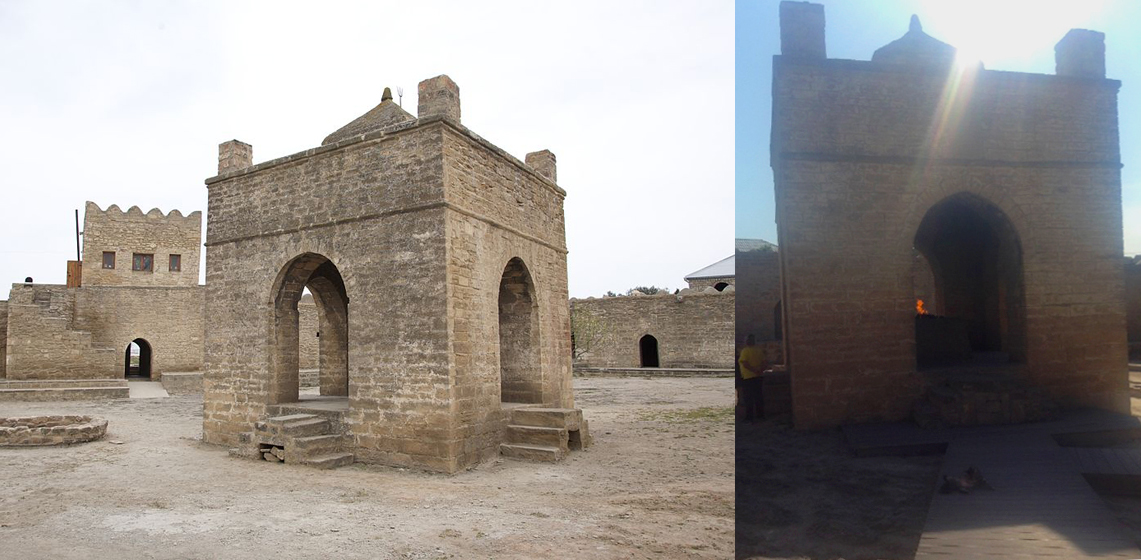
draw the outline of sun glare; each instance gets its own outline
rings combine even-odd
[[[1030,66],[1036,62],[1041,64],[1052,63],[1053,46],[1072,28],[1096,28],[1096,22],[1105,7],[1105,2],[1095,1],[1071,2],[979,0],[963,0],[956,2],[932,2],[923,4],[924,11],[920,16],[928,34],[955,47],[963,60],[982,60],[987,68],[1020,71],[1035,71]]]

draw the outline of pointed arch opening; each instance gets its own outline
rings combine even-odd
[[[501,277],[498,299],[500,395],[502,403],[542,403],[542,382],[539,349],[538,303],[532,278],[524,262],[516,257],[508,262]]]
[[[659,350],[657,339],[653,335],[647,334],[640,338],[639,342],[640,358],[641,367],[646,368],[651,367],[655,368],[660,367]]]
[[[348,300],[344,282],[339,270],[329,258],[314,253],[306,253],[289,261],[279,274],[274,293],[273,342],[274,346],[270,397],[270,405],[300,401],[299,342],[299,321],[298,304],[306,287],[312,295],[317,311],[319,339],[318,344],[318,376],[319,392],[322,397],[346,397],[349,391],[348,374]]]
[[[920,368],[950,366],[963,364],[982,365],[1025,362],[1026,353],[1025,323],[1026,319],[1021,242],[1018,233],[1005,213],[992,203],[974,194],[960,193],[949,197],[931,207],[920,224],[914,239],[913,271],[916,296],[916,361]],[[931,293],[921,308],[918,303],[922,292]]]
[[[129,379],[151,379],[152,373],[152,348],[148,341],[142,338],[136,338],[128,344],[125,351],[124,362],[125,365],[124,376]]]

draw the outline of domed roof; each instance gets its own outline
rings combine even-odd
[[[872,57],[873,62],[897,65],[945,67],[953,64],[957,51],[955,47],[937,40],[923,32],[918,16],[912,15],[908,32],[900,38],[875,51]]]
[[[410,120],[415,120],[413,116],[401,108],[393,99],[390,89],[386,87],[382,95],[381,103],[366,113],[336,131],[325,138],[321,145],[334,143],[352,137],[381,129]]]

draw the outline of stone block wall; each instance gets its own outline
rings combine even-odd
[[[317,309],[311,294],[306,294],[301,299],[298,305],[299,321],[299,369],[314,369],[318,367],[319,351],[319,332]]]
[[[206,314],[212,318],[207,332],[204,386],[204,440],[231,446],[263,416],[271,398],[273,343],[266,339],[279,276],[294,257],[311,252],[329,259],[343,276],[349,309],[349,416],[360,460],[410,465],[419,457],[447,471],[439,462],[446,454],[435,447],[450,442],[449,375],[444,272],[445,249],[442,174],[442,131],[439,126],[401,132],[344,146],[335,144],[258,165],[210,180]]]
[[[696,278],[687,280],[688,288],[700,291],[708,287],[714,287],[719,284],[735,285],[735,277],[710,277],[708,278]]]
[[[1125,267],[1125,278],[1127,329],[1127,336],[1129,343],[1131,360],[1141,361],[1141,254],[1130,258],[1126,258]]]
[[[464,442],[459,459],[461,464],[469,464],[497,454],[506,420],[500,406],[502,395],[501,375],[511,366],[501,364],[504,360],[532,359],[524,368],[526,401],[560,407],[572,407],[570,331],[563,204],[565,194],[551,179],[484,141],[449,127],[445,134],[445,191],[448,203],[447,224],[448,251],[447,272],[449,294],[448,321],[452,342],[455,378],[454,405],[458,415],[457,438]],[[500,348],[501,332],[500,287],[512,259],[520,261],[529,283],[533,328],[527,348],[512,354]],[[529,159],[547,164],[543,169],[554,176],[554,158],[549,153]]]
[[[202,368],[203,320],[203,288],[159,288],[101,287],[71,288],[61,285],[34,285],[16,284],[12,287],[5,326],[7,333],[7,378],[15,380],[38,379],[103,379],[124,377],[127,345],[138,337],[146,340],[152,348],[152,378],[159,379],[163,371],[194,371]]]
[[[795,423],[802,427],[824,427],[852,421],[897,420],[908,415],[921,387],[916,373],[913,268],[917,232],[931,208],[956,196],[981,202],[987,218],[1006,225],[1016,240],[1012,264],[1020,269],[1022,292],[1005,294],[1022,301],[1020,354],[1029,380],[1066,405],[1089,405],[1127,412],[1124,288],[1119,270],[1122,250],[1120,163],[1116,111],[1119,81],[981,70],[961,78],[971,89],[970,103],[944,97],[946,68],[779,56],[774,59],[772,167],[774,171],[780,254]],[[956,114],[955,127],[935,131],[929,124],[944,114]]]
[[[601,338],[590,343],[589,351],[576,361],[576,367],[642,367],[640,342],[643,336],[651,334],[657,341],[660,368],[719,368],[730,369],[734,368],[735,292],[717,292],[680,295],[667,294],[578,299],[571,300],[572,312],[585,314],[597,320],[600,326]]]
[[[459,125],[458,88],[444,77],[423,82],[420,119],[362,134],[294,155],[240,169],[227,167],[207,182],[210,189],[206,315],[211,318],[206,336],[204,391],[204,441],[233,446],[265,415],[267,406],[281,395],[274,333],[291,330],[275,320],[275,300],[299,255],[329,263],[341,276],[348,309],[348,425],[356,460],[452,472],[495,453],[502,438],[504,415],[499,403],[498,293],[507,263],[516,258],[526,264],[533,297],[537,397],[543,404],[570,405],[569,329],[561,190],[551,181]]]
[[[747,335],[752,334],[758,342],[780,341],[783,333],[778,305],[780,301],[780,271],[777,250],[760,249],[748,251],[737,251],[735,255],[736,276],[741,281],[735,286],[736,306],[735,317],[738,349],[743,346]]]
[[[201,211],[196,211],[184,216],[176,209],[165,215],[156,208],[144,214],[136,205],[124,213],[114,203],[104,211],[91,201],[86,203],[83,236],[83,286],[171,286],[192,287],[198,285],[201,243]],[[133,257],[135,253],[153,255],[152,271],[133,271]],[[114,268],[103,268],[103,252],[115,252]],[[170,258],[171,254],[180,255],[180,271],[170,271]]]
[[[127,346],[136,339],[145,339],[152,352],[151,379],[160,380],[164,371],[183,372],[201,371],[202,367],[204,336],[204,287],[131,287],[89,286],[73,290],[75,305],[74,328],[91,333],[93,347],[114,349],[114,363],[91,362],[108,371],[107,377],[124,377]]]
[[[6,378],[8,324],[8,301],[0,301],[0,379]]]

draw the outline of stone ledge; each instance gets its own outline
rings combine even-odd
[[[0,447],[11,446],[35,446],[64,445],[87,442],[102,438],[105,434],[108,423],[107,419],[74,415],[12,417],[0,418]]]
[[[201,395],[203,392],[203,372],[167,372],[162,374],[161,381],[164,389],[171,395]]]
[[[638,376],[649,377],[734,377],[734,369],[710,368],[632,368],[610,367],[574,367],[573,372],[575,377],[599,377],[610,376],[621,377]]]

